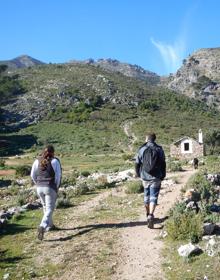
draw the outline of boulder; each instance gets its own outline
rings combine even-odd
[[[22,205],[22,209],[30,210],[34,210],[39,208],[43,205],[39,202],[37,201],[33,202],[30,202],[24,205]]]
[[[216,185],[220,185],[220,174],[207,174],[206,178],[211,182]]]
[[[1,213],[0,216],[1,219],[10,219],[11,218],[13,214],[11,213],[9,212],[11,211],[5,211]]]
[[[28,184],[30,180],[28,179],[17,179],[16,182],[19,186],[24,186]]]
[[[191,201],[187,203],[186,208],[194,211],[197,213],[198,213],[199,209],[198,205],[195,201]]]
[[[214,233],[215,228],[215,224],[211,223],[204,223],[203,228],[203,235],[212,235],[213,231]]]
[[[206,245],[205,251],[208,255],[208,256],[212,257],[218,255],[220,252],[220,243],[214,235],[208,242]]]
[[[213,212],[220,212],[220,206],[215,204],[214,204],[210,206],[210,211]]]
[[[134,171],[133,169],[130,169],[126,170],[114,173],[109,174],[99,173],[94,173],[88,176],[89,179],[104,181],[106,181],[106,183],[117,183],[122,182],[128,180],[133,180],[134,178]]]
[[[1,218],[0,221],[0,229],[4,228],[5,227],[7,223],[7,219],[5,219]]]
[[[107,174],[107,179],[108,183],[116,183],[121,182],[135,178],[134,177],[134,172],[131,168],[131,170],[127,170],[116,173],[115,173],[108,175]]]
[[[178,248],[178,252],[180,256],[188,258],[189,257],[193,255],[197,255],[202,253],[203,252],[201,248],[197,246],[190,243],[189,244],[183,245],[182,245]]]
[[[0,212],[0,219],[6,219],[10,218],[10,214],[8,213],[4,210]]]

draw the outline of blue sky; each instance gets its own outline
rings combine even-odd
[[[111,58],[138,65],[161,75],[165,75],[176,71],[186,57],[197,49],[211,47],[220,47],[220,18],[219,14],[220,8],[220,1],[216,0],[129,0],[0,0],[0,21],[1,31],[0,60],[11,59],[22,54],[26,54],[45,62],[66,62],[73,59],[81,60],[89,58]]]

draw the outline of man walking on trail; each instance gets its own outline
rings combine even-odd
[[[154,212],[156,207],[161,185],[161,181],[165,178],[166,174],[166,168],[165,155],[163,150],[161,146],[160,146],[155,143],[156,137],[155,133],[149,133],[146,138],[146,143],[139,148],[136,158],[135,168],[136,176],[141,178],[143,183],[144,191],[144,202],[146,210],[147,221],[149,229],[154,227]]]

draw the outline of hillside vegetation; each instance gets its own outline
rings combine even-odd
[[[52,143],[59,148],[61,152],[84,153],[119,153],[128,152],[128,138],[124,132],[124,126],[129,120],[130,128],[136,135],[135,148],[144,141],[147,131],[155,131],[158,135],[158,142],[164,145],[168,149],[170,143],[183,135],[197,137],[198,128],[202,128],[205,133],[217,127],[220,115],[218,111],[211,109],[203,102],[194,100],[158,86],[153,86],[150,82],[142,81],[127,77],[119,73],[113,73],[92,65],[80,64],[65,64],[55,65],[51,64],[17,70],[18,80],[24,89],[25,93],[19,95],[4,107],[3,116],[7,121],[7,128],[11,129],[26,127],[15,134],[3,134],[0,138],[9,139],[8,146],[1,155],[10,154],[11,146],[16,154],[16,143],[14,135],[19,135],[21,142],[27,135],[29,140],[26,148],[33,146],[41,148],[45,143]]]

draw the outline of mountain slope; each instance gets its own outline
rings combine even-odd
[[[78,61],[74,60],[69,62],[72,63],[76,63],[92,65],[99,67],[105,70],[107,70],[111,72],[117,72],[121,73],[126,76],[131,77],[142,80],[149,82],[147,83],[155,84],[159,83],[160,79],[160,78],[157,74],[150,71],[146,70],[141,67],[137,65],[133,65],[128,63],[123,63],[115,59],[112,59],[108,58],[110,59],[100,59],[96,61],[92,59],[90,59],[83,61]]]
[[[220,108],[220,48],[209,48],[205,49],[201,49],[197,51],[183,61],[182,67],[177,71],[175,75],[169,77],[167,81],[167,86],[168,88],[191,97],[204,101],[208,104]]]
[[[20,83],[22,84],[26,92],[25,94],[19,96],[4,107],[4,118],[11,123],[15,120],[20,125],[24,126],[42,119],[50,112],[54,112],[58,106],[66,110],[69,110],[80,102],[84,102],[89,105],[95,99],[99,99],[101,103],[123,104],[127,106],[135,106],[143,100],[150,93],[152,86],[145,83],[147,82],[127,77],[119,73],[109,72],[95,66],[79,64],[64,64],[54,65],[43,65],[38,67],[34,67],[30,69],[26,68],[15,71],[19,76]]]
[[[0,64],[4,64],[8,66],[9,69],[15,69],[29,67],[40,65],[44,64],[44,63],[38,60],[27,55],[21,55],[11,60],[1,61],[0,60]]]
[[[129,128],[130,132],[136,136],[136,140],[132,145],[133,151],[142,144],[147,132],[153,131],[158,135],[159,143],[166,144],[165,148],[170,149],[168,144],[184,135],[196,136],[200,127],[205,133],[207,129],[215,128],[219,124],[220,114],[207,107],[205,103],[193,100],[188,97],[180,95],[163,88],[149,84],[143,81],[127,77],[119,73],[106,71],[96,66],[84,64],[63,64],[55,65],[51,64],[30,68],[18,69],[14,72],[18,75],[20,83],[25,92],[12,98],[2,109],[3,116],[7,129],[24,128],[11,138],[31,136],[40,147],[46,143],[55,143],[62,152],[84,153],[108,153],[126,151],[129,146],[130,140],[124,132],[124,124],[128,122],[132,123]]]

